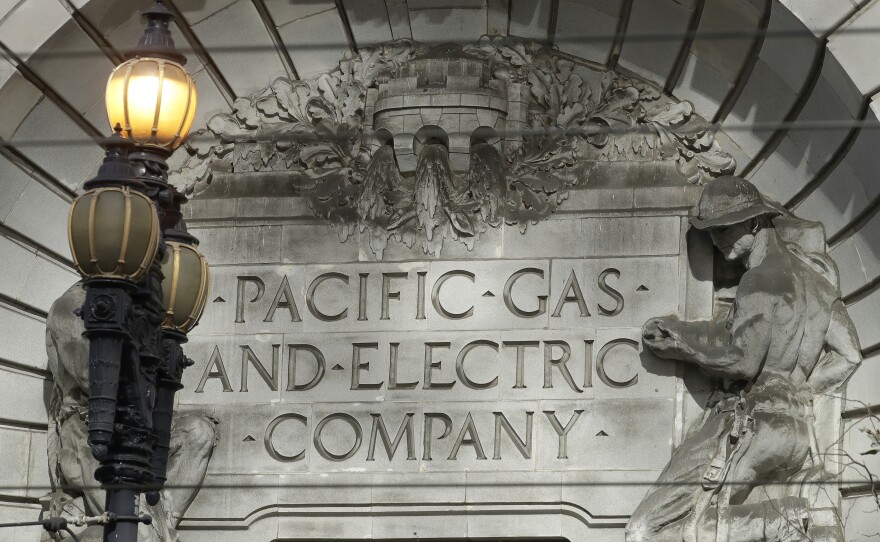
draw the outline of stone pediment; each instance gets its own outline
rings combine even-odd
[[[650,185],[650,179],[627,179],[633,168],[615,169],[615,164],[650,163],[655,169],[673,171],[666,183],[697,184],[734,170],[736,161],[716,142],[714,126],[694,113],[693,104],[672,98],[641,79],[589,65],[538,42],[486,36],[476,44],[428,46],[409,40],[397,40],[343,59],[335,71],[307,80],[278,79],[252,96],[235,101],[233,114],[217,114],[189,140],[189,157],[175,174],[176,182],[198,196],[221,178],[244,182],[263,175],[282,176],[291,193],[306,197],[315,216],[331,221],[343,242],[357,230],[368,235],[370,251],[380,260],[390,239],[438,257],[446,240],[459,241],[471,251],[483,233],[502,224],[517,225],[521,231],[553,214],[573,191],[601,183]]]

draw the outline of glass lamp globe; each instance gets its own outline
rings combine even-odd
[[[146,57],[135,57],[117,66],[109,78],[106,90],[106,107],[110,126],[121,125],[123,135],[138,145],[164,149],[170,153],[178,147],[189,132],[195,117],[197,102],[197,92],[192,76],[178,63],[167,59]]]
[[[166,319],[162,326],[166,329],[186,333],[198,323],[206,304],[210,282],[209,271],[207,261],[195,245],[178,241],[166,241],[167,249],[161,265],[164,277],[162,285],[163,297],[163,305],[166,311]]]
[[[128,157],[128,147],[133,145],[117,135],[107,141],[105,158],[96,176],[85,184],[86,191],[72,203],[69,214],[68,236],[75,267],[84,278],[108,278],[136,282],[146,273],[157,253],[160,239],[160,224],[156,209],[152,201],[140,191],[144,186],[133,177],[133,172]]]

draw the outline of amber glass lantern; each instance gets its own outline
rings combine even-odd
[[[205,307],[210,283],[208,265],[205,258],[194,244],[170,240],[166,242],[167,250],[162,262],[162,270],[164,277],[162,285],[163,297],[163,305],[166,311],[166,317],[163,328],[180,332],[185,334],[197,324]]]
[[[144,12],[147,22],[147,26],[136,47],[126,55],[127,60],[115,68],[108,81],[105,95],[108,118],[111,126],[122,125],[123,135],[139,146],[152,148],[169,155],[180,145],[192,126],[195,116],[197,104],[197,92],[192,76],[183,68],[187,58],[176,50],[169,27],[174,16],[160,1]]]
[[[144,186],[133,177],[125,142],[117,135],[107,143],[106,156],[96,177],[85,184],[87,191],[74,201],[69,212],[68,236],[75,267],[84,278],[108,278],[136,282],[143,276],[156,256],[160,240],[159,219],[153,202],[139,190]]]
[[[115,68],[108,81],[106,92],[106,106],[110,126],[120,124],[123,128],[123,135],[139,145],[158,147],[170,152],[177,148],[191,128],[195,117],[197,102],[196,86],[191,75],[179,63],[160,58],[138,57],[129,60]]]

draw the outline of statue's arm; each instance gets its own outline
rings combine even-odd
[[[819,392],[825,392],[832,391],[846,381],[855,371],[862,361],[862,357],[855,327],[848,315],[845,306],[841,300],[834,302],[829,328],[826,334],[826,354],[810,376],[808,382]]]
[[[661,357],[696,364],[713,375],[732,380],[751,379],[757,376],[769,349],[771,336],[772,315],[779,297],[766,292],[754,276],[749,278],[747,273],[738,289],[735,315],[729,331],[718,325],[710,325],[706,322],[678,321],[674,319],[657,319],[647,322],[643,336],[646,345]]]

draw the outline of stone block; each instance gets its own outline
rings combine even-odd
[[[0,234],[0,253],[3,257],[0,261],[0,294],[16,299],[36,258],[36,251],[17,241]]]
[[[394,39],[400,39],[413,38],[410,23],[409,12],[407,7],[406,0],[385,0],[385,3],[392,35]]]
[[[42,509],[40,505],[36,504],[20,504],[3,502],[0,506],[0,522],[7,523],[12,523],[38,521],[40,517]],[[39,526],[30,526],[28,527],[17,527],[4,529],[4,536],[8,540],[17,542],[39,540],[44,530]]]
[[[384,113],[377,117],[374,127],[376,130],[381,129],[387,129],[393,134],[400,134],[404,133],[403,116],[392,115]]]
[[[877,525],[880,520],[880,511],[873,496],[866,495],[864,496],[853,496],[843,499],[841,517],[844,518],[845,532],[849,540],[869,540],[877,534]]]
[[[356,239],[348,239],[345,243],[340,242],[337,232],[328,224],[322,223],[288,225],[282,226],[281,243],[281,261],[285,263],[321,263],[354,262],[358,261],[358,244]]]
[[[194,235],[200,239],[200,249],[210,262],[217,264],[234,263],[240,261],[245,261],[253,263],[276,263],[281,261],[281,241],[282,235],[280,226],[231,226],[233,227],[207,229],[191,228]]]
[[[16,104],[16,107],[8,107],[0,109],[0,138],[10,139],[31,110],[37,105],[43,96],[41,92],[16,71],[14,67],[3,59],[0,59],[0,65],[4,72],[10,69],[14,71],[7,81],[0,88],[0,99],[5,103]]]
[[[871,349],[880,343],[880,329],[876,324],[876,316],[880,310],[880,292],[875,291],[853,303],[848,306],[848,311],[857,329],[860,345],[863,350]]]
[[[870,3],[861,8],[853,17],[828,39],[828,47],[842,67],[848,77],[862,94],[868,94],[880,82],[880,68],[874,60],[876,51],[880,46],[880,35],[866,30],[876,28],[880,23],[880,6]]]
[[[48,455],[48,449],[47,435],[45,431],[30,430],[30,449],[28,471],[28,481],[26,493],[30,498],[38,498],[43,496],[48,492],[47,488],[51,487],[51,482],[48,463],[47,459]]]
[[[773,70],[790,90],[798,94],[811,74],[817,50],[820,45],[819,41],[792,12],[786,9],[771,9],[769,22],[767,29],[769,33],[765,38],[759,54],[760,58]]]
[[[431,104],[431,97],[427,95],[408,95],[403,97],[403,106],[415,108],[416,107],[429,107]]]
[[[511,6],[509,0],[488,0],[486,4],[487,6],[487,33],[490,35],[507,35],[509,28]]]
[[[823,76],[848,108],[851,115],[857,117],[864,101],[864,97],[854,83],[838,60],[834,51],[830,47],[826,51],[825,60],[823,64]]]
[[[711,66],[692,53],[690,53],[687,59],[677,86],[675,90],[675,95],[680,98],[691,102],[699,115],[709,119],[714,117],[732,87],[730,83],[724,79],[722,75]]]
[[[371,538],[378,540],[401,540],[405,539],[426,540],[433,540],[448,537],[465,540],[470,532],[468,515],[461,513],[457,510],[450,510],[448,514],[438,521],[425,522],[423,518],[416,515],[402,514],[397,517],[391,518],[375,517],[372,522]]]
[[[476,112],[480,126],[494,127],[496,123],[500,116],[497,112],[491,110],[485,109],[478,109]],[[509,121],[510,120],[515,122],[518,119],[514,117],[510,117]]]
[[[560,0],[556,31],[556,42],[562,51],[575,55],[596,63],[605,64],[611,50],[612,42],[585,40],[582,36],[615,36],[623,1],[619,0]]]
[[[827,68],[823,68],[823,72],[798,118],[805,122],[846,122],[854,120],[854,116],[850,114],[848,107],[830,85],[826,77]],[[827,164],[838,150],[849,133],[848,129],[837,129],[835,130],[790,130],[788,135],[793,142],[803,149],[803,157],[816,172]]]
[[[33,0],[31,1],[18,3],[15,8],[3,17],[0,23],[0,41],[21,59],[25,62],[51,36],[63,26],[71,17],[61,4],[54,0]]]
[[[480,6],[471,9],[449,8],[434,8],[418,9],[414,7],[412,3],[408,3],[410,9],[409,14],[412,37],[416,40],[424,43],[467,42],[475,42],[487,31],[487,13],[484,0],[479,0]],[[456,0],[455,4],[462,4]]]
[[[431,107],[423,108],[420,113],[422,121],[422,125],[435,125],[439,124],[440,119],[443,112],[443,108]]]
[[[450,152],[449,157],[450,165],[454,173],[463,174],[469,170],[470,162],[470,156],[468,152]]]
[[[861,183],[868,198],[872,200],[880,195],[880,183],[875,182],[877,168],[880,167],[880,153],[875,152],[880,146],[880,130],[861,130],[846,156],[845,160]],[[877,118],[871,110],[865,121],[872,122],[877,122]]]
[[[199,91],[196,118],[194,126],[205,125],[212,116],[219,113],[227,113],[231,112],[231,108],[211,78],[209,73],[204,69],[200,71],[193,73],[193,78]]]
[[[51,381],[27,372],[21,371],[16,369],[0,367],[0,393],[5,398],[0,407],[0,418],[35,424],[47,424],[47,406],[44,400],[52,386]]]
[[[348,49],[346,40],[340,39],[345,33],[337,10],[334,8],[287,23],[276,21],[279,26],[278,32],[291,54],[292,60],[299,76],[305,78],[332,71]],[[277,0],[270,9],[273,13],[282,5],[296,9],[297,4],[293,4],[285,0]]]
[[[692,45],[692,54],[707,65],[700,71],[706,74],[698,80],[710,85],[708,89],[715,88],[735,82],[750,53],[753,43],[752,39],[731,39],[723,40],[710,37],[702,38],[697,34]],[[721,2],[705,2],[697,32],[708,34],[754,29],[759,27],[763,9],[758,9],[748,0],[729,0]],[[718,74],[720,81],[709,82],[709,73]]]
[[[0,452],[4,460],[4,467],[0,472],[0,486],[4,495],[24,496],[28,485],[29,464],[31,443],[31,430],[0,426]]]
[[[805,150],[794,143],[787,134],[780,142],[772,154],[755,170],[749,175],[749,179],[762,193],[776,201],[786,203],[796,195],[812,180],[816,173],[804,158]]]
[[[195,25],[207,18],[227,8],[233,4],[241,0],[180,0],[175,4],[182,13],[190,25]]]
[[[508,110],[508,104],[507,100],[500,98],[491,97],[490,99],[489,108],[499,111],[504,112]]]
[[[377,101],[375,108],[376,111],[384,111],[389,109],[402,108],[404,104],[402,96],[393,96],[395,97],[382,98]]]
[[[859,253],[868,281],[871,281],[880,275],[880,217],[875,216],[868,222],[850,237]]]
[[[633,512],[645,493],[645,488],[656,480],[659,475],[659,471],[629,471],[584,471],[563,473],[561,498],[562,502],[576,502],[595,516],[627,516]]]
[[[408,4],[410,8],[415,10],[422,9],[455,8],[481,8],[485,6],[487,0],[408,0]]]
[[[394,38],[384,0],[343,0],[343,5],[349,20],[355,40],[359,47],[364,47],[374,45],[393,40]]]
[[[459,128],[460,132],[468,137],[468,144],[469,142],[470,136],[475,130],[481,126],[478,116],[475,114],[463,114],[459,116],[460,122],[460,126]]]
[[[90,110],[99,98],[103,101],[107,78],[114,67],[113,63],[108,59],[76,22],[69,20],[50,38],[28,59],[28,65],[44,81],[55,90],[80,113]],[[94,125],[100,130],[110,131],[105,117],[103,121]],[[79,55],[71,58],[63,53],[75,50]]]
[[[407,114],[404,118],[403,132],[410,133],[417,133],[424,126],[423,124],[421,115],[417,114]]]
[[[431,96],[431,107],[455,107],[461,105],[461,94],[435,94]]]
[[[870,452],[877,449],[878,444],[869,432],[878,430],[877,418],[871,415],[852,419],[845,421],[841,439],[843,455],[840,460],[843,470],[841,477],[843,487],[863,487],[868,486],[872,483],[874,474],[880,471],[880,455]],[[848,408],[860,408],[848,403]]]
[[[853,239],[846,239],[828,252],[836,263],[840,274],[840,284],[841,290],[844,296],[848,295],[866,284],[867,278],[862,261]]]
[[[781,4],[789,10],[818,37],[850,15],[855,8],[852,0],[831,0],[821,5],[815,5],[811,3],[798,2],[797,0],[781,0]]]
[[[5,220],[6,225],[65,258],[70,258],[70,250],[67,235],[67,215],[69,211],[70,202],[67,197],[63,197],[49,189],[37,180],[31,179]]]
[[[393,472],[389,473],[377,473],[373,475],[372,480],[373,490],[371,496],[372,503],[376,505],[383,504],[401,504],[409,502],[415,502],[435,504],[463,504],[466,500],[466,494],[468,474],[462,472],[454,473],[400,473]]]
[[[74,190],[91,171],[93,167],[103,156],[103,150],[93,143],[87,134],[83,131],[56,106],[48,100],[42,100],[27,116],[12,137],[12,142],[28,141],[28,145],[20,147],[21,152],[33,161],[41,166],[62,183]],[[64,140],[71,142],[62,146],[42,144],[38,142],[47,141]]]
[[[460,103],[462,107],[472,110],[474,108],[488,108],[490,104],[490,96],[487,94],[465,93],[467,94],[462,94]]]
[[[631,70],[645,78],[660,85],[664,85],[677,59],[684,37],[680,40],[665,39],[652,42],[643,40],[624,40],[619,59],[620,66]],[[638,35],[648,35],[660,28],[666,33],[673,34],[686,32],[693,9],[672,0],[634,0],[626,32]]]
[[[545,412],[552,411],[562,425],[568,423],[578,409],[582,412],[567,438],[568,459],[559,459],[560,452],[557,435],[549,424],[543,423],[536,428],[543,432],[538,437],[539,447],[537,452],[539,469],[554,470],[565,464],[564,470],[661,470],[671,457],[671,443],[660,442],[658,438],[650,441],[647,437],[662,428],[671,434],[674,415],[672,399],[616,399],[618,400],[543,401],[540,408]],[[590,450],[589,454],[575,454],[575,450]]]
[[[211,52],[212,59],[237,95],[246,96],[263,87],[278,76],[287,74],[261,18],[252,2],[239,1],[192,25],[192,29],[200,40]],[[227,29],[235,27],[235,32],[229,33]]]
[[[795,91],[788,87],[776,72],[761,59],[756,62],[752,73],[737,102],[724,124],[749,125],[781,122],[796,99]],[[749,158],[754,157],[773,134],[774,130],[761,130],[750,128],[729,131],[728,136],[738,144]],[[741,168],[746,164],[738,164]]]
[[[244,474],[246,475],[218,474],[209,473],[205,480],[206,487],[201,489],[197,494],[187,514],[188,518],[201,519],[209,519],[220,518],[226,519],[228,524],[229,518],[245,518],[256,508],[278,504],[279,480],[277,475]],[[227,491],[225,488],[238,486],[247,487],[246,499],[240,493]],[[260,529],[251,529],[248,534],[259,536]],[[214,532],[211,538],[204,538],[205,541],[216,540],[218,535]],[[277,536],[277,524],[271,531],[271,536]],[[194,530],[188,532],[187,537],[192,538],[191,534],[199,532]],[[212,485],[221,487],[219,489],[210,488]],[[270,539],[268,533],[265,539]]]
[[[510,1],[509,14],[509,34],[541,41],[546,39],[550,21],[550,12],[551,0],[535,0],[530,2]]]
[[[844,406],[844,410],[855,410],[874,405],[880,404],[880,398],[877,393],[876,384],[880,379],[880,354],[875,353],[868,356],[863,360],[861,365],[847,383]]]
[[[560,253],[569,254],[573,257],[618,256],[638,255],[642,256],[679,254],[680,221],[677,217],[623,217],[613,218],[567,219],[549,220],[530,227],[526,233],[519,238],[518,227],[507,227],[504,242],[504,258],[538,257],[551,257]],[[552,239],[554,243],[548,243],[547,239]]]
[[[33,315],[18,310],[7,305],[0,304],[0,323],[3,329],[12,337],[16,337],[16,341],[0,341],[0,358],[33,368],[42,370],[46,368],[46,350],[41,346],[45,344],[45,321]]]
[[[370,514],[362,512],[355,514],[350,513],[351,508],[345,508],[327,507],[335,517],[332,523],[317,521],[309,517],[283,516],[278,518],[276,529],[271,531],[272,536],[280,535],[286,538],[292,538],[298,536],[308,536],[316,540],[324,536],[333,536],[340,540],[359,540],[370,539],[372,535],[372,526],[375,520]],[[386,520],[393,523],[399,517],[391,516]]]
[[[43,255],[38,255],[33,264],[18,296],[19,300],[41,310],[48,311],[54,301],[62,295],[69,287],[80,279],[79,275],[71,268]]]
[[[830,237],[834,236],[851,222],[866,207],[868,199],[861,184],[846,161],[842,161],[814,191],[795,209],[798,216],[810,220],[822,222],[826,229],[826,234]]]
[[[460,92],[465,91],[470,91],[479,88],[481,78],[478,76],[459,76],[451,75],[447,77],[447,83],[446,88],[450,91],[456,91]]]

